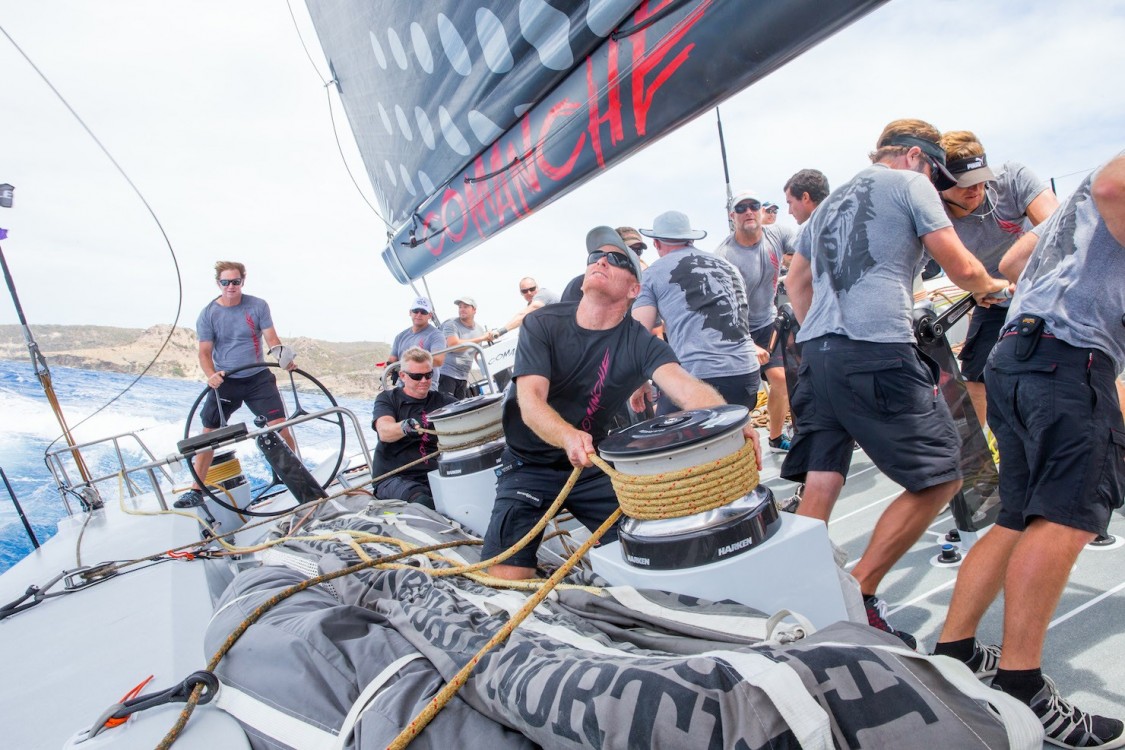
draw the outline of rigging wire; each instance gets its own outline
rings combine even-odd
[[[93,141],[137,196],[155,223],[168,249],[173,265],[177,286],[177,302],[175,316],[167,335],[156,353],[139,374],[120,392],[96,410],[75,424],[72,429],[76,428],[106,409],[133,388],[149,371],[156,363],[174,335],[182,313],[183,297],[183,285],[181,271],[175,251],[163,226],[152,207],[137,186],[109,151],[59,91],[4,28],[0,24],[0,32],[16,50],[59,100]],[[45,452],[49,452],[54,444],[65,435],[60,434],[46,447]]]
[[[291,0],[286,0],[290,16],[296,33],[303,49],[316,75],[324,87],[327,98],[328,111],[332,130],[340,157],[346,172],[363,200],[377,217],[382,221],[388,232],[388,238],[393,236],[393,226],[382,214],[368,198],[360,186],[344,154],[337,124],[334,115],[331,96],[331,88],[338,85],[334,76],[331,80],[326,80],[319,70],[307,45],[306,44],[293,10]]]

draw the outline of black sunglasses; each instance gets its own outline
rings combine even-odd
[[[744,201],[736,205],[733,210],[738,214],[744,214],[747,210],[756,211],[760,209],[762,204],[758,201]]]
[[[773,206],[767,209],[766,208],[767,213],[773,214],[777,214],[779,210],[778,206]]]
[[[588,254],[587,263],[588,266],[593,264],[604,258],[610,265],[627,270],[636,277],[636,273],[629,258],[623,254],[611,252],[598,251],[594,251]]]
[[[410,310],[410,313],[415,314],[429,314],[429,311],[419,308],[415,308]]]
[[[405,376],[410,378],[415,381],[420,381],[426,379],[432,379],[433,375],[433,370],[421,373],[413,373],[404,371],[401,373]]]
[[[537,286],[533,286],[525,289],[523,288],[519,289],[521,294],[533,293],[537,291]]]
[[[230,285],[241,286],[243,282],[243,278],[236,278],[234,279],[218,279],[218,283],[223,287],[226,287]]]

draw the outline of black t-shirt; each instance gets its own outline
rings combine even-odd
[[[432,428],[428,418],[429,413],[455,401],[451,396],[435,391],[429,391],[423,399],[416,399],[409,396],[400,387],[381,392],[374,401],[372,424],[384,416],[390,416],[397,421],[413,418],[418,419],[425,428]],[[433,454],[437,449],[437,438],[431,434],[408,435],[397,441],[386,443],[380,441],[375,448],[374,475],[378,476],[427,455]],[[431,459],[407,470],[399,475],[411,479],[424,480],[427,473],[436,467],[436,462]]]
[[[559,300],[564,303],[574,302],[575,303],[580,302],[583,297],[582,285],[584,284],[585,273],[578,275],[568,283]]]
[[[604,332],[580,328],[576,320],[577,304],[560,303],[534,311],[525,318],[521,328],[513,375],[516,379],[524,375],[540,375],[550,380],[547,402],[568,423],[592,435],[595,446],[605,437],[623,402],[662,365],[678,362],[670,347],[628,316],[617,326]],[[504,405],[503,424],[508,449],[519,459],[531,464],[570,468],[570,463],[562,449],[551,446],[538,437],[523,421],[514,387],[509,393]]]

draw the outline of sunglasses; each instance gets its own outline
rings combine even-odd
[[[419,308],[415,308],[410,310],[410,314],[429,314],[429,311]]]
[[[425,379],[429,379],[432,380],[433,376],[433,370],[421,373],[414,373],[403,371],[401,374],[415,381],[421,381]]]
[[[233,279],[218,279],[218,282],[222,287],[226,287],[231,285],[236,286],[241,286],[243,282],[243,278],[237,278]]]
[[[519,293],[524,294],[533,293],[537,291],[537,286],[533,286],[528,288],[521,288]]]
[[[595,251],[588,254],[587,263],[588,266],[593,264],[604,258],[610,265],[627,270],[635,276],[636,274],[631,262],[627,256],[619,253],[599,251]]]
[[[750,211],[756,211],[760,209],[762,204],[758,201],[746,201],[740,203],[733,208],[734,212],[738,214],[742,214],[749,210]]]
[[[777,214],[779,210],[779,208],[775,206],[766,210],[767,212],[768,213],[773,214]]]
[[[639,255],[646,249],[647,249],[647,245],[643,243],[635,243],[630,245],[630,248]]]

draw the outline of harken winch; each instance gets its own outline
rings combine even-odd
[[[495,468],[500,462],[505,443],[501,426],[503,396],[499,394],[485,394],[461,400],[430,413],[428,417],[438,435],[440,453],[437,469],[429,474],[436,510],[483,536],[488,526],[496,483]]]
[[[655,520],[625,519],[620,526],[619,539],[625,561],[636,567],[654,570],[691,568],[731,558],[753,548],[769,538],[776,529],[777,514],[771,490],[758,484],[748,492],[717,508],[679,517]],[[639,423],[606,437],[598,452],[621,473],[638,477],[659,475],[721,460],[741,450],[746,442],[741,430],[749,418],[748,408],[737,405],[724,405],[711,408],[678,412]]]

